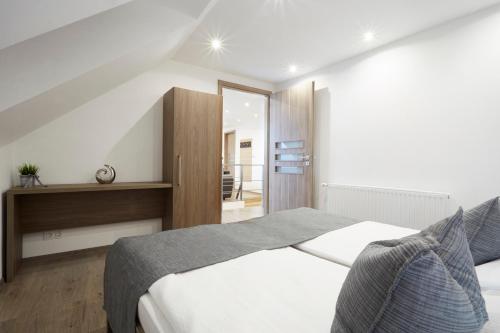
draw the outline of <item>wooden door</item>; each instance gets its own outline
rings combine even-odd
[[[173,169],[174,178],[173,199],[173,228],[180,228],[206,224],[217,224],[221,222],[222,189],[222,96],[215,95],[175,88],[174,97],[174,104]]]
[[[313,207],[313,170],[312,166],[313,146],[314,100],[314,82],[308,82],[277,93],[272,94],[270,104],[270,159],[269,182],[269,208],[270,212],[303,207]]]

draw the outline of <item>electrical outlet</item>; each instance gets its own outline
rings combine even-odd
[[[62,231],[58,230],[56,231],[48,231],[43,233],[43,240],[49,240],[58,239],[62,238]]]

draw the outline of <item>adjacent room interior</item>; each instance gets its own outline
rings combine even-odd
[[[223,105],[223,190],[222,223],[236,222],[258,217],[265,215],[265,211],[267,196],[267,160],[266,155],[268,150],[267,145],[267,138],[268,96],[224,88],[222,94],[224,98]]]

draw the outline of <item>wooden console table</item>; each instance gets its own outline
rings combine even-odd
[[[16,187],[6,192],[7,210],[5,245],[5,266],[4,275],[6,283],[12,281],[22,260],[22,234],[29,233],[115,223],[129,221],[157,218],[169,219],[169,206],[166,202],[171,195],[172,184],[157,182],[144,182],[140,183],[116,183],[107,185],[95,184],[75,184],[28,188]],[[163,230],[167,225],[163,223]]]

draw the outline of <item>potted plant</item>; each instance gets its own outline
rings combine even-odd
[[[23,163],[22,165],[18,167],[18,169],[20,176],[20,180],[21,186],[26,187],[31,187],[35,185],[35,181],[38,177],[37,174],[38,176],[39,167],[36,165],[29,163]]]

